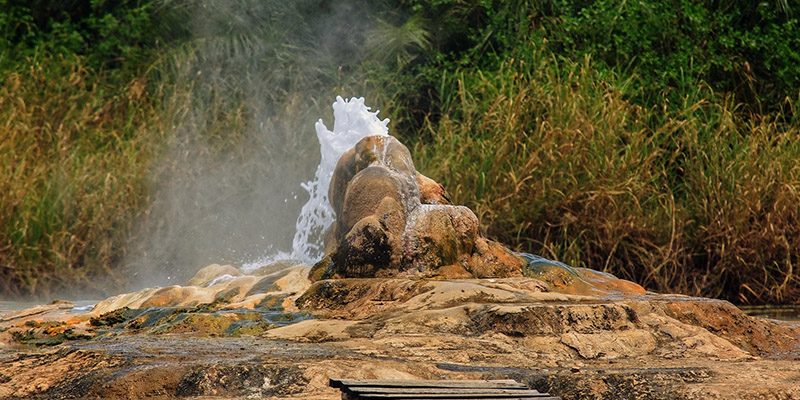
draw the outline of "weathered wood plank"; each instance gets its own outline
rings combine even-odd
[[[494,399],[555,399],[547,394],[538,393],[498,394],[486,393],[482,394],[458,393],[415,394],[407,393],[348,393],[351,398],[360,399],[390,399],[394,400],[407,399],[417,399],[421,400],[426,399],[446,400],[467,399],[479,399],[483,400]]]
[[[394,388],[367,386],[348,386],[347,390],[357,393],[394,393],[417,394],[481,394],[493,394],[497,395],[514,394],[523,394],[527,395],[540,394],[538,391],[529,389],[505,389],[483,388]]]
[[[541,400],[560,400],[560,398],[551,396],[546,393],[541,393],[513,380],[455,380],[445,381],[419,380],[366,380],[344,379],[330,379],[330,386],[342,389],[342,399],[355,400],[460,400],[472,399],[489,400],[509,400],[513,399],[524,400],[536,399]]]
[[[367,386],[390,387],[417,387],[422,388],[426,387],[433,388],[497,388],[520,389],[527,389],[527,386],[513,380],[449,380],[445,381],[427,380],[366,380],[344,379],[330,379],[330,387],[339,388],[346,386]]]

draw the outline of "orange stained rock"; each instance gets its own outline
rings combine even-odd
[[[579,295],[613,295],[636,296],[646,294],[646,289],[635,283],[614,277],[613,275],[590,269],[555,265],[539,266],[531,276],[546,282],[552,291],[566,294]]]
[[[449,195],[445,189],[444,186],[432,179],[420,173],[417,173],[417,183],[420,194],[420,202],[423,204],[445,204],[447,205],[452,204],[450,200]]]

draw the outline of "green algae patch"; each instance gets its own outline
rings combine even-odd
[[[247,310],[237,310],[199,311],[195,309],[175,308],[177,309],[152,309],[133,319],[126,324],[125,328],[132,330],[142,330],[147,329],[145,333],[158,334],[193,334],[203,336],[229,336],[256,335],[274,327],[286,325],[310,318],[307,313],[297,313],[285,312],[279,309],[262,312]]]
[[[273,311],[284,311],[283,303],[286,298],[289,297],[289,294],[272,294],[264,297],[260,302],[255,305],[255,308],[262,310]]]
[[[53,346],[61,344],[68,341],[92,339],[95,335],[77,332],[71,328],[66,328],[65,324],[49,324],[45,323],[40,326],[22,331],[15,331],[11,332],[12,339],[20,344],[30,345],[38,347],[47,346]]]
[[[314,264],[309,272],[308,277],[311,282],[316,282],[321,280],[328,279],[331,277],[333,269],[333,263],[331,257],[327,254],[323,259]]]
[[[94,335],[103,337],[127,333],[139,333],[159,335],[170,334],[187,334],[201,336],[226,336],[259,335],[270,329],[295,323],[313,317],[307,312],[286,312],[282,305],[289,294],[279,294],[266,296],[257,306],[255,310],[243,309],[223,309],[226,303],[221,299],[191,307],[150,307],[142,309],[132,309],[125,307],[103,314],[90,320],[90,325],[98,330]],[[28,341],[34,340],[22,334],[21,339]]]
[[[228,329],[232,323],[232,319],[227,317],[214,314],[197,313],[189,314],[184,313],[169,321],[152,329],[149,333],[157,334],[176,333],[192,333],[202,335],[217,335]]]
[[[243,290],[241,287],[236,287],[223,291],[217,294],[212,304],[219,304],[230,303],[233,299],[242,294]]]
[[[277,326],[276,325],[266,320],[251,321],[234,321],[224,333],[227,335],[237,337],[245,335],[246,336],[257,336]]]
[[[174,314],[150,330],[149,333],[156,334],[189,333],[204,336],[228,336],[257,335],[275,327],[288,325],[302,320],[309,319],[310,315],[306,313],[298,313],[274,311],[263,312],[241,311],[220,312],[211,313],[186,313]]]
[[[133,310],[127,307],[125,307],[102,314],[97,317],[90,318],[90,325],[96,327],[106,327],[110,328],[122,323],[132,318],[136,314],[138,310]]]
[[[279,326],[284,326],[299,322],[304,320],[313,318],[311,314],[306,312],[265,312],[263,314],[266,319],[274,323]]]
[[[271,292],[280,291],[280,287],[276,284],[277,280],[283,277],[282,275],[266,276],[253,285],[245,296],[246,297],[255,294],[267,293]]]

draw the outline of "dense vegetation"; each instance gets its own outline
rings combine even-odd
[[[0,289],[3,296],[28,295],[47,296],[73,286],[103,291],[99,286],[126,280],[124,254],[136,251],[134,223],[162,230],[165,222],[151,220],[154,186],[148,182],[174,171],[178,162],[157,166],[152,162],[182,139],[175,127],[201,132],[211,151],[247,159],[274,147],[247,129],[256,119],[283,127],[283,132],[304,132],[298,121],[323,112],[335,93],[363,95],[392,119],[393,132],[412,146],[419,170],[445,184],[456,202],[475,209],[487,234],[515,248],[616,274],[655,290],[720,297],[739,302],[800,302],[800,277],[793,269],[800,259],[800,122],[796,107],[800,98],[800,11],[785,1],[747,2],[556,0],[523,1],[387,0],[369,10],[326,1],[270,2],[119,1],[59,2],[0,0]],[[324,44],[331,30],[350,41]],[[253,93],[255,80],[272,90]],[[205,157],[186,150],[178,158]],[[285,111],[264,117],[263,108]],[[275,140],[292,143],[298,139],[290,135]],[[185,171],[186,180],[203,171]],[[368,29],[353,32],[361,20]]]
[[[0,5],[0,194],[0,291],[4,297],[29,294],[43,295],[71,285],[79,285],[95,292],[102,290],[95,278],[111,278],[137,213],[148,204],[144,180],[154,148],[149,123],[157,117],[156,102],[151,96],[146,79],[140,72],[153,50],[155,37],[148,37],[151,6],[134,4],[124,8],[95,4],[91,7],[81,1],[49,2],[45,1],[17,2],[2,0]]]

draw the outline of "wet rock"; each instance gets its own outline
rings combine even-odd
[[[225,279],[219,279],[226,271],[231,272],[227,268],[211,266],[207,267],[211,273],[204,273],[204,280],[212,279],[204,286],[172,286],[161,288],[147,288],[136,292],[123,294],[109,298],[98,303],[92,310],[92,315],[96,316],[126,307],[133,309],[138,309],[152,307],[177,307],[182,306],[193,307],[203,304],[220,303],[229,308],[253,308],[257,304],[262,301],[266,294],[272,292],[281,292],[296,297],[300,295],[311,283],[308,278],[310,268],[305,266],[296,266],[263,276],[247,275],[232,277]],[[293,304],[291,300],[286,304]]]
[[[325,256],[319,261],[313,265],[309,272],[308,279],[309,277],[310,282],[315,282],[324,279],[329,279],[332,275],[333,271],[333,267],[332,260],[330,256]]]
[[[368,136],[358,142],[354,148],[344,153],[338,161],[331,180],[329,192],[329,199],[337,215],[341,215],[339,211],[344,207],[345,196],[350,182],[359,172],[371,166],[380,166],[394,173],[405,181],[402,189],[403,203],[408,202],[413,207],[414,198],[419,199],[419,193],[415,183],[417,175],[410,153],[406,147],[393,137],[389,136]]]
[[[91,396],[92,392],[99,386],[111,375],[111,370],[118,368],[126,362],[120,357],[116,357],[95,353],[56,347],[36,354],[20,354],[3,361],[0,373],[7,378],[0,381],[0,398],[7,399],[73,399],[99,396]],[[47,367],[41,369],[42,364]]]
[[[421,205],[412,212],[410,217],[414,224],[406,231],[405,240],[405,262],[420,272],[452,265],[464,268],[464,272],[468,272],[465,267],[470,264],[470,259],[478,234],[478,219],[468,208],[461,206]],[[447,277],[455,277],[451,271]]]
[[[407,223],[407,216],[419,203],[419,194],[416,182],[416,172],[407,149],[391,136],[371,136],[363,139],[352,149],[341,157],[334,172],[330,188],[329,198],[337,217],[332,238],[325,248],[333,249],[331,256],[335,273],[341,276],[357,277],[364,276],[391,275],[401,270],[403,236]]]
[[[180,313],[172,316],[166,321],[151,329],[149,333],[158,334],[187,333],[197,334],[204,336],[211,336],[219,334],[223,332],[229,328],[233,320],[230,316],[206,313]]]
[[[548,260],[538,256],[523,253],[519,255],[527,261],[522,271],[525,276],[535,278],[546,283],[552,291],[568,294],[603,296],[631,296],[644,295],[647,291],[639,285],[629,281],[618,278],[610,274],[586,268],[572,267],[557,261]]]
[[[422,175],[421,173],[417,173],[417,183],[420,194],[420,202],[423,204],[431,204],[435,205],[440,204],[447,205],[451,204],[449,195],[443,185],[426,176]]]
[[[471,256],[469,266],[471,274],[477,278],[500,277],[513,277],[522,275],[522,268],[526,264],[525,260],[515,253],[511,252],[506,248],[497,242],[480,237],[475,241],[475,250]]]
[[[246,272],[247,275],[262,276],[270,275],[295,267],[303,267],[302,263],[299,263],[295,260],[276,260],[264,265],[259,267],[254,270]]]
[[[213,264],[199,270],[187,283],[188,286],[206,286],[212,284],[213,281],[224,277],[228,277],[230,278],[240,276],[241,272],[236,268],[230,265],[225,265]]]
[[[308,380],[297,367],[288,367],[252,365],[240,365],[238,366],[204,366],[194,368],[183,376],[177,386],[176,395],[181,396],[237,396],[257,398],[280,395],[286,395],[298,392]]]
[[[357,173],[348,184],[348,188],[341,208],[337,210],[337,224],[338,232],[346,235],[359,222],[363,219],[372,216],[381,223],[387,232],[396,236],[400,236],[405,228],[406,222],[406,213],[409,211],[405,192],[412,189],[404,184],[403,177],[391,170],[375,166],[370,166]]]
[[[648,295],[627,298],[571,295],[553,292],[541,281],[528,277],[446,280],[424,280],[413,277],[317,280],[299,299],[287,292],[288,274],[270,280],[280,291],[268,293],[254,310],[228,309],[224,303],[172,308],[129,309],[94,319],[102,340],[68,340],[53,346],[38,345],[35,349],[0,347],[0,398],[18,399],[83,398],[172,398],[186,396],[210,396],[226,398],[278,396],[301,399],[334,399],[342,396],[327,386],[328,378],[383,379],[514,379],[563,398],[646,398],[655,400],[681,398],[793,398],[800,395],[796,382],[800,374],[800,325],[751,318],[727,302],[672,295]],[[18,313],[0,317],[0,343],[14,332],[53,331],[76,327],[68,322],[54,323],[53,315],[65,316],[53,306],[40,313]],[[318,317],[310,320],[301,313],[287,311],[287,300]]]
[[[401,249],[399,245],[399,240],[384,229],[376,217],[370,216],[359,221],[343,239],[339,244],[336,250],[331,256],[334,269],[339,276],[360,277],[371,277],[396,273],[399,268],[400,260],[399,254]]]
[[[715,335],[723,336],[733,344],[743,350],[756,355],[762,355],[797,352],[800,348],[800,339],[797,335],[797,331],[785,330],[785,324],[770,320],[756,319],[745,314],[734,305],[726,301],[707,299],[696,299],[696,301],[672,301],[656,302],[654,306],[663,311],[664,315],[677,320],[688,326],[699,327]]]
[[[92,317],[90,320],[90,325],[96,327],[113,327],[127,321],[137,315],[138,313],[132,310],[128,307],[123,307],[118,309],[102,314],[97,317]]]
[[[338,219],[325,247],[332,262],[330,277],[381,277],[403,275],[435,276],[446,278],[520,276],[525,262],[503,246],[480,237],[478,219],[470,209],[460,206],[451,206],[446,192],[441,185],[416,171],[408,149],[391,136],[368,136],[340,158],[331,181],[329,198]],[[320,279],[324,274],[316,268],[314,279]]]
[[[655,337],[649,332],[642,330],[627,330],[620,332],[606,332],[587,334],[572,332],[563,334],[560,339],[561,343],[576,351],[581,358],[586,359],[595,359],[600,358],[607,359],[616,359],[625,357],[640,356],[648,354],[656,348],[657,342]]]
[[[68,341],[90,339],[95,335],[91,332],[87,332],[83,330],[77,331],[63,323],[49,323],[42,326],[36,326],[35,328],[16,330],[11,331],[11,335],[14,341],[20,344],[36,346],[53,346],[61,344]]]

